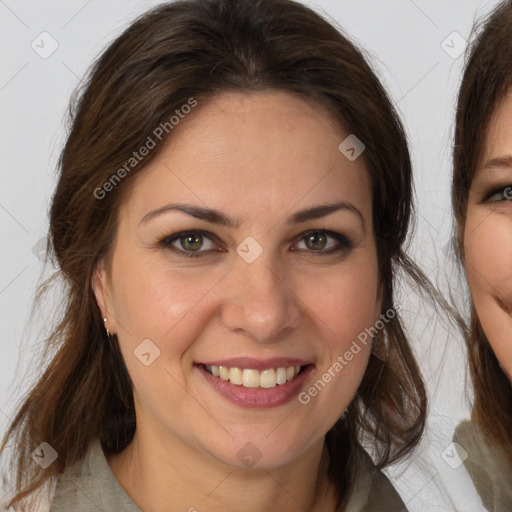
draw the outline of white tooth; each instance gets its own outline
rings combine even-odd
[[[295,366],[295,375],[299,375],[298,374],[300,371],[300,365],[296,365],[298,366]]]
[[[236,368],[231,368],[229,374],[229,379],[232,384],[238,385],[242,385],[242,370],[239,368],[234,367]]]
[[[287,381],[289,381],[293,379],[295,375],[295,367],[293,366],[289,366],[291,367],[287,367],[286,371]]]
[[[279,367],[276,372],[276,380],[277,384],[281,385],[286,383],[287,381],[287,371],[285,367]]]
[[[230,375],[230,371],[228,367],[220,366],[219,369],[219,375],[221,379],[226,381],[229,380]]]
[[[276,386],[276,373],[274,369],[265,369],[267,370],[263,370],[260,374],[260,387],[265,388],[272,388]]]
[[[220,373],[219,366],[211,366],[211,371],[214,376],[219,377]]]
[[[207,370],[210,374],[212,371],[212,367],[209,365],[205,365],[206,372]]]
[[[244,386],[250,388],[254,388],[259,387],[260,383],[260,375],[258,370],[250,369],[243,369],[242,381]]]

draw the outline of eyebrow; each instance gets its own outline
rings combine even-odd
[[[512,155],[508,155],[508,156],[499,157],[488,160],[484,166],[484,169],[503,168],[512,168]]]
[[[170,211],[180,211],[199,219],[211,223],[233,228],[239,227],[239,220],[235,221],[225,214],[217,210],[186,204],[169,204],[148,212],[141,220],[140,223],[145,223],[154,218]],[[309,220],[322,218],[340,210],[348,211],[353,213],[358,216],[362,224],[363,232],[365,231],[365,220],[360,210],[351,203],[343,201],[339,201],[331,203],[323,204],[296,212],[287,218],[288,225],[295,225]]]

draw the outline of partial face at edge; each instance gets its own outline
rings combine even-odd
[[[464,237],[464,246],[467,278],[473,301],[483,329],[507,377],[512,381],[512,139],[512,94],[508,94],[498,107],[491,120],[487,133],[482,161],[476,173],[470,188]]]
[[[112,272],[107,283],[105,270],[100,268],[93,287],[111,332],[117,333],[126,365],[133,381],[138,429],[142,424],[163,449],[179,444],[227,464],[242,466],[238,451],[250,441],[261,453],[260,468],[287,464],[320,441],[353,399],[367,366],[371,342],[364,343],[340,371],[333,371],[333,364],[344,356],[365,329],[374,326],[381,313],[377,256],[373,233],[371,182],[362,157],[350,162],[337,148],[346,135],[324,110],[286,93],[270,92],[251,95],[225,93],[198,107],[176,127],[162,154],[137,177],[134,187],[119,213],[119,227],[112,249]],[[221,391],[205,371],[204,364],[235,359],[234,365],[251,368],[246,359],[262,362],[273,360],[272,367],[287,366],[286,360],[301,360],[309,370],[301,377],[300,386],[281,402],[248,407],[239,386],[225,381]],[[200,219],[176,209],[148,215],[167,205],[179,203],[221,211],[232,220],[232,226]],[[341,201],[346,205],[323,217],[290,220],[295,213],[317,206]],[[145,366],[133,353],[148,338],[161,352],[150,366]],[[332,375],[309,401],[297,399],[300,392],[307,392],[329,369]],[[237,388],[229,400],[229,385]],[[257,259],[249,261],[259,249]]]

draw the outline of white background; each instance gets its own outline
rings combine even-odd
[[[55,184],[56,161],[65,136],[64,121],[70,95],[95,57],[132,20],[143,11],[160,2],[135,0],[0,0],[0,44],[2,55],[0,74],[0,180],[0,349],[0,425],[2,433],[16,406],[16,402],[27,385],[48,324],[40,315],[28,322],[35,287],[45,268],[32,249],[46,234],[49,201]],[[459,36],[467,40],[475,18],[489,11],[498,2],[478,0],[324,0],[307,3],[324,12],[369,53],[372,64],[388,89],[401,115],[411,141],[418,212],[417,227],[410,249],[428,275],[444,289],[459,290],[459,280],[451,276],[452,262],[447,247],[451,232],[450,187],[452,130],[455,102],[464,56],[454,57],[464,48]],[[411,462],[388,470],[410,511],[481,511],[482,507],[462,466],[453,470],[441,455],[450,442],[455,426],[469,414],[465,354],[459,334],[427,308],[421,307],[410,289],[404,286],[399,306],[407,320],[407,327],[427,382],[431,401],[428,433]],[[48,59],[42,59],[30,45],[44,30],[50,33],[60,46]],[[449,47],[450,55],[442,48],[444,40]]]

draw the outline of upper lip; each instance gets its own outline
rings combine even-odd
[[[222,366],[232,368],[239,368],[261,370],[272,368],[299,366],[303,366],[313,364],[311,360],[301,359],[297,358],[277,357],[265,359],[258,359],[247,357],[237,357],[239,358],[234,358],[219,360],[204,361],[197,364],[213,366]]]

